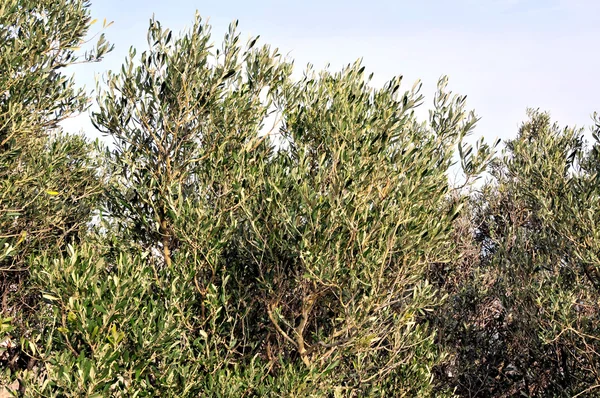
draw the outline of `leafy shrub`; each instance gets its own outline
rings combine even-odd
[[[68,66],[77,62],[90,62],[99,60],[111,48],[101,36],[96,47],[82,58],[76,55],[75,47],[80,45],[91,23],[87,1],[7,0],[0,4],[0,126],[0,274],[1,310],[4,326],[0,340],[4,344],[0,353],[0,366],[15,370],[31,365],[31,360],[18,349],[17,342],[40,324],[29,318],[37,312],[37,298],[28,279],[29,261],[43,253],[49,254],[62,252],[68,243],[77,241],[86,229],[102,190],[101,160],[95,159],[96,147],[80,136],[63,134],[59,122],[86,109],[89,99],[82,90],[76,89],[73,80],[61,72]],[[10,328],[11,336],[4,335]]]
[[[585,148],[582,130],[559,127],[551,122],[548,114],[530,110],[530,120],[523,124],[516,139],[507,142],[507,153],[492,168],[492,178],[473,199],[471,218],[465,220],[465,233],[459,237],[471,254],[451,274],[445,288],[450,295],[440,328],[447,344],[457,349],[454,361],[443,369],[444,379],[462,395],[501,396],[572,396],[592,391],[598,384],[598,284],[597,237],[598,198],[597,171],[597,140],[590,150]]]
[[[477,120],[464,110],[464,97],[450,96],[442,79],[429,124],[418,123],[412,111],[421,101],[417,86],[401,94],[399,77],[380,89],[372,89],[360,63],[349,66],[339,73],[307,71],[304,80],[290,80],[291,65],[268,47],[257,47],[255,38],[243,47],[233,24],[219,49],[211,48],[209,28],[198,18],[192,29],[176,39],[156,21],[151,21],[148,48],[136,63],[133,49],[120,74],[110,74],[93,123],[116,140],[111,162],[116,178],[107,203],[108,214],[125,236],[149,251],[158,287],[186,286],[189,301],[179,306],[182,312],[196,310],[196,315],[183,318],[195,340],[204,336],[222,342],[225,357],[246,367],[257,357],[268,366],[269,374],[285,380],[288,371],[299,375],[295,385],[307,384],[305,377],[318,374],[306,391],[326,395],[335,391],[344,395],[426,394],[431,386],[431,367],[444,357],[433,342],[434,333],[424,321],[424,315],[438,304],[434,290],[424,277],[429,262],[450,262],[456,254],[451,248],[449,231],[460,207],[460,200],[449,206],[447,173],[454,151]],[[229,298],[216,326],[205,303],[212,286],[226,283]],[[481,147],[482,158],[489,156],[488,147]],[[476,166],[475,155],[464,158]],[[274,126],[269,132],[265,126],[274,119]]]

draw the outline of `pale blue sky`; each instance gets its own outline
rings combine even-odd
[[[309,62],[320,68],[329,62],[336,69],[362,56],[367,70],[375,73],[375,83],[380,84],[395,75],[404,75],[406,89],[419,77],[424,82],[423,93],[427,96],[423,111],[430,105],[438,77],[447,73],[452,91],[468,95],[468,104],[482,119],[475,132],[476,136],[511,138],[515,134],[528,106],[551,111],[554,118],[562,124],[588,126],[592,111],[600,111],[600,77],[600,52],[598,46],[600,35],[600,0],[390,0],[352,1],[326,0],[286,1],[264,0],[245,1],[155,0],[92,0],[92,17],[115,22],[105,33],[116,48],[102,63],[74,68],[77,81],[93,89],[95,74],[120,67],[130,46],[145,49],[146,30],[152,14],[165,26],[177,32],[191,25],[196,10],[213,25],[214,41],[218,44],[229,22],[238,18],[243,38],[259,34],[263,43],[269,43],[295,59],[297,68],[302,68]],[[65,124],[69,128],[82,128],[87,132],[92,128],[82,117]]]

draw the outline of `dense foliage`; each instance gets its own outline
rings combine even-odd
[[[27,397],[171,396],[175,397],[312,396],[316,397],[411,396],[554,396],[593,395],[600,384],[599,328],[600,248],[598,172],[600,122],[595,119],[594,144],[587,148],[582,131],[553,125],[548,114],[534,110],[501,156],[481,140],[473,147],[464,143],[478,119],[466,109],[466,97],[450,94],[445,77],[440,79],[428,120],[419,122],[413,110],[424,102],[418,83],[408,90],[401,89],[401,76],[376,89],[360,62],[336,71],[306,69],[301,79],[292,78],[293,63],[254,38],[242,44],[234,22],[219,46],[214,44],[209,26],[197,15],[192,29],[177,35],[151,19],[146,51],[132,49],[121,70],[106,73],[91,122],[111,140],[108,148],[62,131],[60,121],[86,110],[91,100],[64,72],[73,63],[98,61],[112,48],[101,36],[92,50],[77,56],[92,25],[88,0],[8,0],[0,4],[0,293],[0,383]],[[465,176],[459,188],[448,181],[449,170],[458,162]],[[486,171],[487,181],[473,185]]]
[[[472,198],[470,211],[462,222],[460,240],[464,256],[459,265],[437,276],[452,299],[446,302],[441,321],[442,337],[455,348],[456,358],[445,368],[445,377],[457,384],[462,395],[501,396],[572,396],[598,388],[600,322],[598,308],[600,298],[599,247],[598,134],[600,126],[596,119],[593,131],[594,145],[586,150],[583,131],[552,124],[547,113],[529,110],[530,119],[522,125],[516,138],[507,142],[505,156],[495,161],[491,169],[492,178]]]

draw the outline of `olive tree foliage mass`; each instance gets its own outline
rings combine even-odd
[[[490,170],[492,178],[473,196],[469,206],[471,210],[460,220],[462,234],[456,237],[464,257],[453,269],[440,273],[443,289],[450,297],[443,306],[443,316],[437,318],[440,334],[453,352],[453,359],[440,368],[446,381],[457,386],[460,395],[495,396],[596,396],[600,384],[598,346],[600,332],[598,320],[599,291],[598,232],[599,219],[598,192],[598,118],[594,119],[591,144],[586,144],[584,130],[559,126],[551,121],[549,113],[529,109],[529,120],[523,123],[516,138],[507,142],[504,156],[495,160]]]
[[[336,397],[441,396],[567,396],[595,391],[596,373],[598,261],[596,215],[597,144],[587,150],[579,130],[551,127],[548,114],[533,112],[503,156],[494,158],[494,148],[480,140],[473,146],[464,143],[478,119],[466,106],[466,97],[452,94],[441,77],[427,121],[417,119],[414,109],[425,102],[418,82],[407,90],[399,76],[376,88],[361,61],[338,70],[306,68],[299,78],[293,77],[294,62],[255,37],[245,42],[233,22],[221,40],[197,14],[191,28],[178,35],[151,18],[146,50],[131,48],[120,70],[106,72],[94,99],[77,87],[64,69],[75,63],[98,61],[111,49],[90,14],[88,0],[39,1],[7,0],[0,7],[0,140],[0,282],[2,289],[0,336],[0,385],[16,382],[22,396],[116,396],[231,397],[254,396]],[[91,115],[93,126],[111,140],[107,149],[78,135],[62,133],[60,121],[86,110],[93,99],[98,105]],[[459,188],[448,181],[449,169],[459,162],[465,181]],[[98,44],[79,56],[92,30]],[[483,184],[472,186],[487,169],[491,175]]]
[[[430,123],[418,123],[412,110],[422,101],[417,85],[407,92],[400,91],[400,78],[394,79],[381,89],[372,88],[361,64],[353,64],[338,72],[307,70],[300,81],[291,80],[292,63],[267,46],[258,46],[255,38],[243,45],[233,23],[219,48],[212,44],[209,28],[198,17],[192,29],[178,38],[153,20],[148,35],[149,48],[138,56],[134,49],[119,74],[109,73],[94,122],[99,129],[115,138],[115,148],[109,161],[116,178],[109,190],[108,210],[121,231],[148,253],[158,288],[180,285],[181,317],[185,319],[190,342],[205,335],[225,368],[258,357],[272,376],[292,366],[310,376],[311,384],[290,385],[294,394],[327,394],[328,390],[350,395],[401,390],[420,392],[428,389],[432,366],[443,356],[433,343],[433,332],[421,318],[439,302],[424,274],[429,262],[450,262],[454,256],[447,236],[461,201],[448,202],[449,186],[446,174],[455,150],[477,119],[464,109],[464,97],[450,96],[442,79]],[[214,289],[225,289],[230,295],[215,311],[205,301]]]
[[[45,321],[35,316],[42,308],[34,282],[30,279],[32,263],[42,255],[60,255],[68,245],[79,241],[102,192],[101,175],[98,170],[102,162],[93,156],[95,147],[81,135],[63,133],[60,122],[85,110],[89,99],[64,72],[67,67],[76,63],[98,61],[111,47],[100,34],[95,45],[82,56],[75,49],[82,45],[91,23],[88,2],[4,0],[0,4],[0,302],[1,322],[0,331],[0,366],[3,372],[33,366],[34,358],[24,353],[20,346],[21,340],[46,327]]]

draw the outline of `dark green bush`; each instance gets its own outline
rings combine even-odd
[[[440,327],[443,342],[456,349],[454,359],[439,371],[447,384],[457,386],[460,395],[499,396],[572,396],[594,391],[598,384],[600,320],[598,316],[599,291],[598,234],[597,125],[594,136],[596,144],[586,150],[581,130],[559,127],[551,122],[548,114],[530,110],[530,120],[523,124],[516,139],[507,142],[507,153],[492,167],[492,179],[473,197],[471,213],[463,220],[463,233],[458,238],[465,254],[463,261],[446,275],[444,284],[450,297],[445,306]]]

